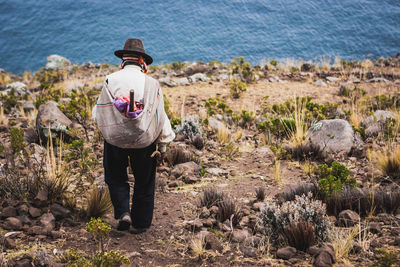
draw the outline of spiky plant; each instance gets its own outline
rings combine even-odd
[[[223,222],[229,219],[233,227],[234,226],[238,226],[243,216],[243,214],[240,208],[240,207],[237,206],[235,201],[231,198],[227,196],[224,196],[222,200],[217,203],[218,209],[217,219],[221,222]]]
[[[293,222],[289,224],[289,226],[282,228],[284,229],[284,233],[290,246],[294,247],[299,250],[306,251],[309,247],[313,245],[315,241],[314,231],[314,227],[313,226],[310,222],[301,221],[299,222]]]
[[[293,159],[300,160],[300,161],[311,160],[322,161],[326,158],[323,152],[320,147],[314,144],[306,143],[301,143],[294,146],[289,149],[289,153],[291,154]]]
[[[92,218],[90,217],[97,218],[102,217],[112,209],[112,204],[109,192],[106,188],[93,186],[88,192],[86,197],[87,199],[87,205],[85,211],[87,218]]]
[[[265,187],[261,186],[255,189],[256,195],[256,200],[259,201],[264,201],[264,200],[266,196],[266,191]]]
[[[223,198],[223,194],[217,191],[218,190],[214,187],[208,187],[204,189],[202,194],[200,197],[200,201],[199,206],[201,207],[205,207],[209,208],[215,205]]]

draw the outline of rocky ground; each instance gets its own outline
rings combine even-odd
[[[400,102],[400,55],[392,58],[332,64],[314,64],[310,62],[282,63],[271,61],[262,66],[251,66],[240,57],[229,64],[216,62],[204,63],[173,63],[169,65],[152,67],[149,74],[160,81],[166,101],[166,109],[177,133],[176,139],[170,144],[167,161],[158,167],[154,220],[149,231],[137,235],[115,230],[116,223],[109,208],[101,217],[113,227],[105,241],[105,250],[121,251],[130,261],[130,266],[333,266],[396,266],[400,249],[400,152],[399,148]],[[91,117],[91,111],[106,75],[117,70],[115,66],[89,63],[78,67],[60,56],[52,56],[45,67],[36,73],[12,74],[1,70],[0,85],[2,103],[0,117],[0,266],[87,266],[88,262],[79,264],[68,249],[73,248],[77,254],[90,259],[98,250],[98,243],[86,227],[93,204],[93,192],[105,193],[96,189],[105,187],[102,165],[102,138]],[[342,163],[341,175],[325,177],[318,165],[334,166],[334,162]],[[291,241],[288,229],[306,221],[310,222],[293,235],[296,240]],[[382,160],[393,156],[389,170]],[[313,197],[294,198],[312,191]],[[279,221],[286,212],[292,220]],[[268,206],[276,211],[268,214]],[[130,174],[130,183],[135,178]]]

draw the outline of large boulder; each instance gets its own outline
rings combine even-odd
[[[201,82],[199,81],[205,82],[209,80],[209,78],[203,73],[198,73],[194,74],[188,77],[188,80],[192,82],[192,83]]]
[[[55,138],[63,135],[64,138],[68,137],[68,129],[72,127],[72,121],[64,115],[61,111],[57,106],[57,103],[53,101],[50,101],[45,104],[42,104],[39,108],[36,120],[36,130],[38,133],[38,135],[42,141],[46,142],[51,132],[51,138]],[[50,128],[50,133],[48,132]]]
[[[71,65],[71,62],[67,59],[66,58],[59,55],[55,55],[55,54],[47,57],[47,62],[45,66],[45,69],[49,70],[53,70],[60,69],[67,67]]]
[[[376,110],[373,115],[370,116],[365,119],[361,124],[365,129],[366,138],[367,137],[372,137],[376,136],[381,132],[383,132],[386,126],[386,120],[390,118],[394,118],[394,114],[392,112],[383,110]]]
[[[324,120],[320,121],[315,124],[307,131],[306,136],[310,143],[317,146],[325,153],[339,155],[345,155],[349,154],[353,150],[359,150],[362,145],[362,141],[360,139],[355,133],[352,127],[346,120],[338,119],[334,119],[332,120]]]

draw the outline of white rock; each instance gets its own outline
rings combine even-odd
[[[66,58],[59,55],[55,55],[55,54],[47,57],[47,63],[45,67],[45,69],[52,70],[61,69],[67,67],[71,65],[71,62],[67,59]]]
[[[325,82],[320,79],[316,81],[315,80],[314,85],[319,86],[326,87],[327,85]]]

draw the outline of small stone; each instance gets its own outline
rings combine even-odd
[[[16,247],[15,241],[12,239],[8,237],[4,239],[4,244],[7,249],[15,249]]]
[[[14,217],[9,217],[5,220],[4,224],[4,228],[10,230],[21,230],[22,228],[22,223],[18,218]]]
[[[394,245],[400,246],[400,236],[397,236],[396,238],[395,236]]]
[[[30,207],[28,213],[29,211],[29,215],[33,218],[36,218],[40,216],[41,216],[41,213],[40,209],[34,207]]]
[[[29,207],[25,204],[21,204],[23,205],[18,206],[17,210],[19,215],[27,215],[28,213]]]
[[[170,188],[178,187],[179,185],[177,181],[173,181],[169,183],[168,186]]]
[[[310,246],[307,252],[311,255],[313,256],[319,253],[320,250],[321,249],[315,246],[312,246],[311,248]]]
[[[371,233],[376,234],[380,234],[382,230],[381,223],[373,222],[371,222],[368,227],[368,229]]]
[[[212,218],[206,218],[208,219],[203,219],[202,221],[204,226],[207,227],[212,227],[217,223],[216,219]]]
[[[325,87],[327,87],[327,84],[323,81],[320,79],[314,82],[315,87],[316,86]]]
[[[232,242],[240,243],[244,242],[249,235],[250,235],[248,231],[246,230],[234,230],[232,234]]]
[[[260,237],[256,236],[250,236],[246,238],[245,243],[247,245],[249,245],[253,247],[258,248],[261,243],[262,239]]]
[[[51,205],[50,210],[53,215],[54,215],[57,220],[63,219],[69,217],[71,213],[71,211],[60,205],[56,203],[55,203]]]
[[[192,231],[196,231],[200,230],[203,226],[203,224],[201,220],[199,219],[194,219],[196,220],[186,221],[183,223],[187,229]]]
[[[42,227],[38,226],[32,226],[32,227],[28,229],[27,233],[30,235],[38,235],[42,234],[43,230],[42,232]]]
[[[42,206],[46,205],[48,200],[48,195],[47,191],[43,190],[40,190],[36,196],[34,200],[37,205]]]
[[[213,234],[209,234],[205,236],[205,248],[209,250],[216,251],[220,252],[221,253],[223,249],[223,247],[220,240]]]
[[[18,218],[21,222],[23,225],[31,225],[32,223],[32,221],[26,216],[19,216],[15,217]]]
[[[187,176],[184,178],[184,182],[187,184],[195,184],[198,180],[196,177],[192,176]]]
[[[2,210],[1,215],[2,218],[15,217],[17,215],[17,211],[16,208],[12,207],[13,206],[9,206],[7,207],[6,207]]]
[[[288,260],[296,255],[297,249],[293,247],[287,246],[288,247],[280,248],[278,249],[276,254],[277,258],[284,259],[284,260]]]
[[[360,216],[355,212],[351,210],[344,210],[340,212],[338,216],[338,224],[344,226],[349,227],[353,226],[359,222],[360,218]]]
[[[40,222],[44,229],[43,230],[47,232],[48,232],[52,231],[55,227],[55,218],[52,213],[46,213],[42,215],[40,219]]]
[[[256,258],[257,256],[256,250],[252,247],[249,247],[241,246],[240,249],[242,253],[243,253],[245,257]]]
[[[52,231],[51,230],[50,235],[53,239],[57,239],[61,237],[62,235],[63,234],[59,231]]]
[[[252,207],[253,210],[256,211],[260,211],[264,203],[262,202],[255,202]]]
[[[204,206],[200,214],[200,218],[208,218],[211,214],[209,210],[205,207]]]
[[[324,251],[322,251],[315,257],[313,265],[315,267],[326,267],[333,266],[333,262],[331,256],[328,252]]]
[[[329,76],[325,78],[327,79],[326,80],[330,82],[336,82],[341,81],[341,78]]]
[[[209,210],[211,214],[217,214],[219,210],[220,209],[216,206],[212,206]]]

